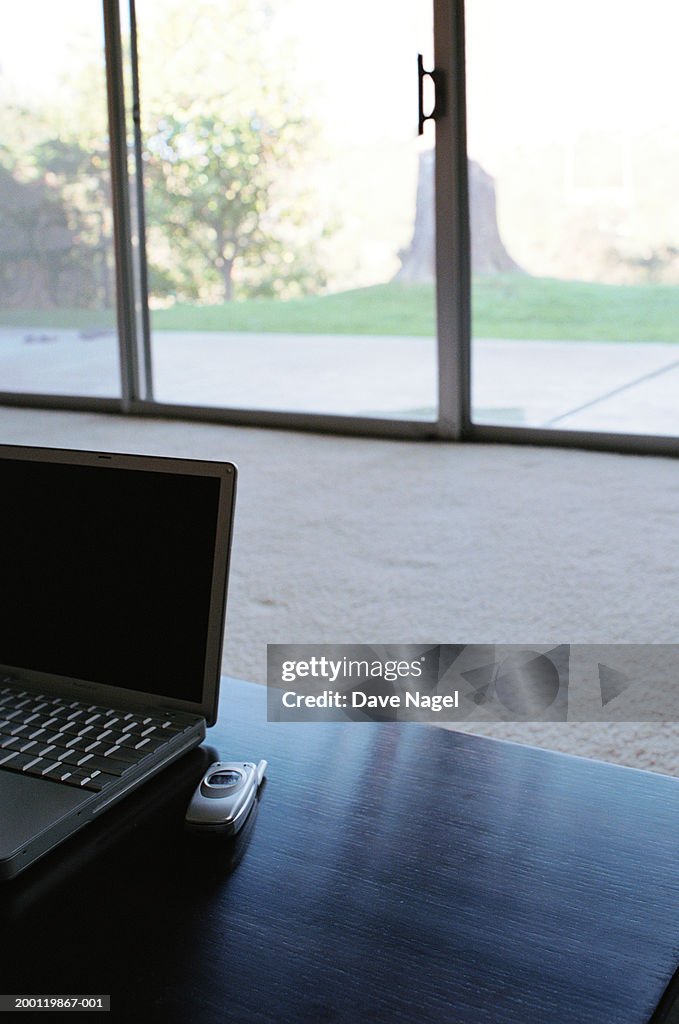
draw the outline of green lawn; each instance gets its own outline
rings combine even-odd
[[[479,277],[473,284],[473,323],[475,336],[488,338],[629,341],[679,341],[679,287],[666,285],[640,285],[622,286],[539,278],[519,274]]]
[[[536,278],[520,273],[477,277],[472,290],[474,336],[488,338],[635,341],[679,341],[679,287],[662,285],[617,286]],[[179,306],[153,314],[153,324],[159,329],[264,331],[299,333],[349,333],[384,335],[433,335],[435,327],[434,286],[388,284],[294,301],[258,300],[205,307]]]
[[[488,338],[679,342],[679,287],[664,285],[616,286],[538,278],[517,274],[478,277],[473,286],[473,312],[474,336]],[[391,335],[433,335],[435,323],[433,286],[410,286],[391,283],[367,288],[285,302],[263,299],[204,306],[181,304],[153,313],[153,326],[159,330]],[[55,310],[30,313],[15,311],[0,313],[0,325],[39,328],[73,327],[80,329],[113,327],[114,319],[112,312]]]
[[[181,304],[153,314],[153,324],[157,329],[218,331],[223,330],[289,333],[367,334],[386,335],[432,335],[434,331],[434,299],[433,286],[422,285],[406,286],[391,283],[360,289],[282,302],[274,299],[262,299],[199,307]]]

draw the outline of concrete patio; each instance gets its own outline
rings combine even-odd
[[[333,335],[309,335],[165,331],[152,335],[155,396],[159,401],[195,405],[387,416],[427,419],[434,416],[437,389],[435,341],[431,338]],[[679,434],[679,349],[673,344],[596,342],[479,340],[473,343],[472,378],[474,417],[476,422],[671,435]],[[119,395],[117,341],[114,331],[86,332],[64,329],[0,328],[0,391],[107,396]]]

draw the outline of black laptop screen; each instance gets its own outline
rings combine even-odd
[[[215,550],[220,481],[217,477],[0,458],[0,664],[197,702],[202,694]]]

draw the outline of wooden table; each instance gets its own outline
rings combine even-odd
[[[671,999],[657,1008],[679,962],[679,780],[414,724],[329,723],[266,724],[265,689],[225,679],[220,720],[209,740],[223,758],[269,759],[269,773],[255,818],[236,848],[219,839],[191,839],[182,832],[182,817],[191,792],[214,753],[200,748],[0,892],[3,942],[1,992],[32,994],[111,994],[111,1019],[209,1024],[431,1022],[510,1024],[633,1024],[662,1019]]]

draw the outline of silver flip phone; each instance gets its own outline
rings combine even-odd
[[[251,762],[214,762],[207,770],[195,792],[187,810],[185,821],[188,829],[194,832],[219,833],[226,835],[235,835],[244,824],[255,801],[258,789],[266,772],[267,762],[263,760],[256,765]]]

